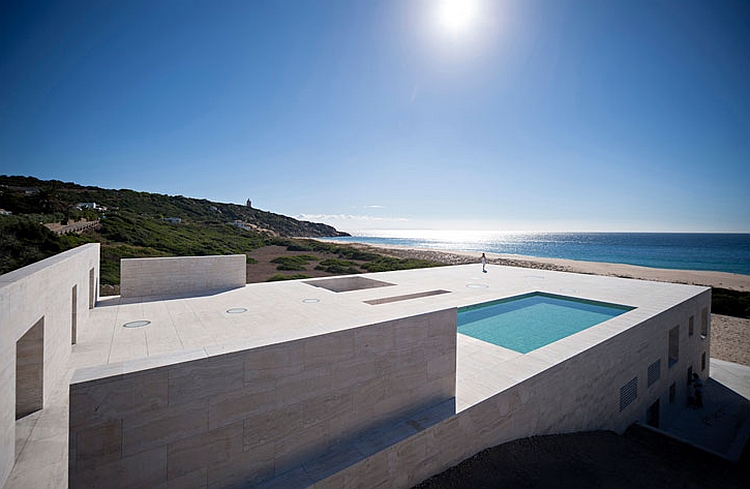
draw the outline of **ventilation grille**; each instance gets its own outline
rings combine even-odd
[[[629,405],[637,398],[637,376],[624,385],[620,390],[620,411],[622,411]]]
[[[660,359],[653,363],[648,367],[647,376],[647,382],[649,387],[654,383],[660,378]]]

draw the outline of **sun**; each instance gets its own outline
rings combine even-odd
[[[442,0],[439,5],[438,16],[439,20],[443,27],[452,33],[457,34],[467,30],[471,25],[477,13],[477,4],[476,0]]]

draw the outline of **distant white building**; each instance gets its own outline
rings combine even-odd
[[[12,212],[4,209],[0,209],[0,215],[12,215]]]
[[[245,230],[251,231],[256,229],[256,226],[250,223],[245,222],[241,220],[235,220],[232,222],[228,224],[230,224]]]
[[[101,209],[101,206],[99,206],[94,202],[90,202],[86,203],[79,203],[74,206],[75,208],[80,210],[85,209]]]

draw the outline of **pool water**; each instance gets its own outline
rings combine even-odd
[[[537,292],[458,309],[458,332],[521,353],[526,353],[581,331],[633,309],[632,307]]]

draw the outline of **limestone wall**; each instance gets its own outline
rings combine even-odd
[[[455,397],[456,341],[456,309],[441,311],[249,350],[206,356],[202,350],[193,354],[205,357],[179,363],[166,358],[171,364],[153,367],[154,358],[143,361],[152,368],[138,371],[138,362],[78,370],[70,386],[70,436],[69,479],[71,488],[116,487],[233,487],[237,484],[267,480],[321,456],[335,446],[345,445],[363,434]]]
[[[246,282],[246,255],[223,255],[121,259],[121,297],[125,298],[159,296],[174,296],[223,290],[244,286]]]
[[[99,244],[87,244],[14,271],[0,276],[0,394],[0,487],[4,484],[15,461],[16,418],[44,407],[54,387],[67,383],[67,363],[75,337],[75,329],[83,326],[88,322],[90,309],[98,296],[99,264]]]
[[[702,311],[707,308],[710,318],[710,290],[706,290],[689,300],[657,315],[622,333],[488,399],[422,430],[417,433],[374,454],[368,459],[351,465],[323,480],[317,482],[302,472],[293,485],[286,482],[266,487],[303,487],[328,488],[351,487],[381,487],[408,488],[452,466],[486,448],[516,439],[536,435],[592,430],[611,430],[622,432],[635,421],[646,422],[646,410],[658,399],[662,416],[669,416],[676,407],[685,405],[687,394],[687,369],[691,366],[704,380],[708,377],[709,337],[703,338],[699,335]],[[672,367],[668,366],[668,332],[676,325],[680,328],[680,357]],[[620,388],[633,378],[637,378],[637,396],[631,404],[620,411]],[[660,378],[648,386],[648,366],[660,359]],[[670,403],[669,387],[674,382],[676,390],[674,403]],[[694,316],[694,336],[688,333],[689,319]],[[701,355],[706,354],[706,369],[701,371]]]

